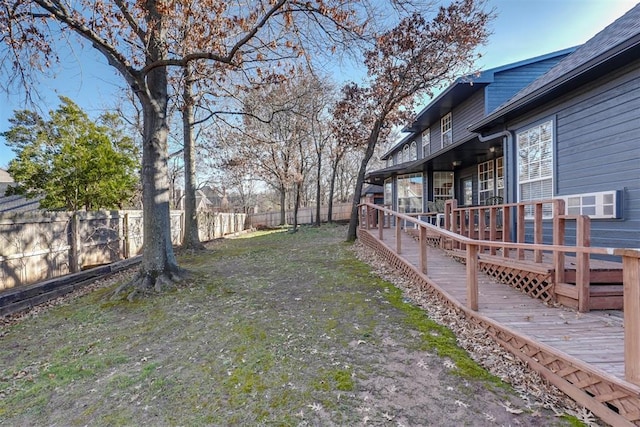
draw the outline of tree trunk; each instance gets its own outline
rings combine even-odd
[[[337,157],[332,163],[332,173],[330,183],[329,193],[328,208],[327,221],[332,224],[333,221],[333,204],[335,189],[335,185],[337,173],[337,168],[340,161],[341,157]]]
[[[321,222],[320,214],[321,208],[321,179],[322,159],[322,155],[319,150],[317,158],[318,159],[317,166],[316,194],[316,214],[315,225],[320,228]]]
[[[295,188],[294,204],[293,223],[293,228],[292,232],[294,232],[294,233],[298,231],[298,210],[299,212],[300,199],[302,183],[296,183]]]
[[[144,76],[138,76],[133,89],[141,103],[144,123],[143,130],[142,174],[143,210],[143,252],[141,265],[137,276],[131,282],[123,284],[115,292],[114,297],[119,297],[124,291],[128,292],[128,299],[132,300],[139,294],[145,294],[153,290],[159,292],[174,286],[174,282],[180,280],[183,272],[178,265],[174,253],[171,239],[170,206],[170,193],[168,173],[168,147],[167,143],[168,129],[167,119],[168,85],[167,71],[165,67],[158,67],[151,70]],[[161,42],[166,37],[161,15],[157,10],[153,10],[149,17],[149,23],[155,28],[150,32],[153,36],[149,42],[149,52],[148,62],[154,62],[166,57],[166,46]]]
[[[199,238],[198,229],[198,220],[196,206],[195,161],[195,142],[193,137],[194,109],[193,110],[194,101],[192,91],[192,78],[190,68],[188,65],[184,68],[184,79],[183,98],[184,106],[182,111],[184,148],[183,152],[185,189],[184,218],[184,234],[181,247],[189,249],[203,249],[204,247]]]
[[[282,226],[286,225],[285,203],[286,201],[286,190],[284,186],[280,186],[280,225]]]
[[[347,237],[347,241],[355,241],[357,236],[358,216],[358,206],[360,202],[360,198],[364,181],[367,165],[373,155],[381,127],[380,121],[376,120],[371,133],[368,139],[364,157],[363,158],[358,172],[355,190],[352,203],[351,212]]]

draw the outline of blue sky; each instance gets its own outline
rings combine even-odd
[[[492,35],[487,46],[482,49],[483,56],[478,63],[480,69],[487,69],[581,44],[603,29],[635,5],[638,0],[488,0],[489,7],[494,7],[498,15],[490,25]],[[56,78],[42,80],[39,89],[42,100],[41,111],[46,112],[58,106],[58,94],[69,97],[93,117],[116,104],[114,100],[122,90],[122,81],[101,56],[89,49],[78,48],[73,51],[66,51],[61,55],[61,60],[65,65],[59,68]],[[22,102],[23,95],[16,91],[8,95],[0,92],[0,103],[4,104],[0,112],[0,132],[7,130],[14,110],[25,108]],[[0,167],[6,168],[14,153],[4,143],[4,139],[0,136]]]

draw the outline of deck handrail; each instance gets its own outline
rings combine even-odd
[[[427,275],[426,230],[465,245],[466,251],[466,272],[467,306],[470,310],[478,311],[478,255],[480,247],[489,247],[530,250],[550,251],[554,252],[554,268],[564,270],[564,259],[561,267],[557,262],[556,254],[574,253],[584,255],[587,259],[587,271],[575,271],[581,278],[583,290],[578,285],[579,299],[578,311],[588,311],[588,306],[580,302],[580,298],[589,293],[588,255],[593,254],[617,256],[622,257],[623,272],[624,343],[625,379],[640,386],[640,248],[609,248],[585,246],[571,246],[552,244],[510,242],[473,239],[436,226],[407,214],[397,212],[381,206],[370,203],[359,204],[360,226],[367,229],[378,228],[378,236],[382,241],[385,215],[397,218],[395,226],[396,254],[401,254],[401,242],[402,221],[414,223],[419,228],[419,269],[422,274]],[[582,266],[579,256],[577,270]],[[377,210],[378,215],[372,215]]]

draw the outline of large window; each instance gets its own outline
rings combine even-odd
[[[478,164],[478,205],[486,205],[488,199],[493,198],[494,194],[494,159]]]
[[[550,199],[553,195],[553,121],[549,120],[517,133],[518,165],[518,183],[519,201]],[[544,212],[545,216],[551,216],[550,208]]]
[[[450,112],[448,114],[441,118],[441,130],[442,144],[442,148],[452,144],[452,116]]]
[[[433,172],[434,198],[433,196],[434,201],[439,200],[446,200],[454,198],[453,189],[453,184],[454,176],[453,172]]]
[[[398,211],[405,213],[418,213],[423,211],[423,205],[422,201],[423,191],[423,181],[422,174],[400,175],[397,180],[398,202]]]
[[[430,143],[430,129],[426,129],[422,134],[422,158],[426,158],[427,157],[431,154]]]

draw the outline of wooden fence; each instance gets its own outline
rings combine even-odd
[[[273,211],[264,213],[252,214],[249,217],[249,223],[251,227],[276,227],[281,225],[280,211]],[[351,203],[338,204],[333,206],[332,221],[344,221],[349,220],[351,212]],[[310,224],[315,223],[316,207],[305,207],[299,209],[298,216],[298,224]],[[320,212],[321,222],[327,222],[328,212],[327,206],[322,206]],[[286,224],[293,224],[293,210],[286,210],[285,214]]]
[[[142,211],[56,212],[33,212],[0,215],[0,290],[7,289],[79,271],[98,265],[105,264],[135,256],[142,252],[143,244],[143,222]],[[247,214],[199,212],[199,236],[203,242],[244,230]],[[174,245],[178,245],[182,242],[184,217],[183,211],[171,211],[171,237]]]

